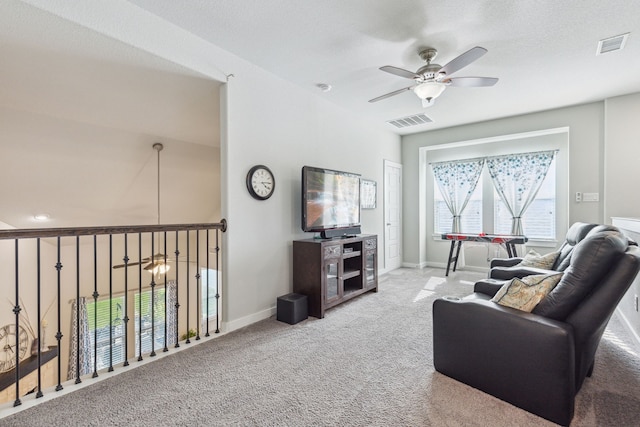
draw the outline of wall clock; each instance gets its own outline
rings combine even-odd
[[[0,372],[5,372],[10,370],[16,366],[16,350],[19,355],[19,360],[23,359],[27,352],[29,339],[26,331],[21,325],[16,329],[16,324],[9,324],[0,328]],[[16,335],[18,338],[19,343],[16,349]]]
[[[258,200],[265,200],[272,196],[275,188],[275,177],[269,168],[263,165],[256,165],[251,168],[247,174],[246,181],[247,188],[251,196]]]

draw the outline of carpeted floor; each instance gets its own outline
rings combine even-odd
[[[1,419],[1,426],[163,426],[168,425],[213,426],[544,426],[552,423],[435,372],[432,364],[431,305],[435,297],[447,295],[463,296],[471,291],[473,282],[485,275],[458,271],[446,279],[441,269],[399,269],[380,277],[379,293],[368,293],[328,311],[324,320],[312,318],[295,325],[288,325],[271,318],[170,355]],[[593,377],[587,379],[576,400],[576,414],[571,426],[637,426],[640,415],[640,350],[614,317],[599,348]]]

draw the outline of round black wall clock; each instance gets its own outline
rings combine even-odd
[[[256,165],[251,168],[248,173],[246,179],[246,183],[249,194],[257,200],[265,200],[272,196],[275,188],[275,177],[269,168],[263,165]]]

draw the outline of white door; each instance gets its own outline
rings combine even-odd
[[[385,253],[385,270],[390,271],[400,267],[402,263],[401,214],[402,201],[401,197],[402,191],[402,165],[397,163],[385,160],[384,163],[384,201],[385,241],[384,245]]]

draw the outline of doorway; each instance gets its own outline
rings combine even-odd
[[[402,165],[385,159],[384,164],[384,221],[385,225],[384,246],[384,267],[387,272],[398,268],[402,265],[402,228],[401,223],[402,213],[401,209],[402,205]]]

